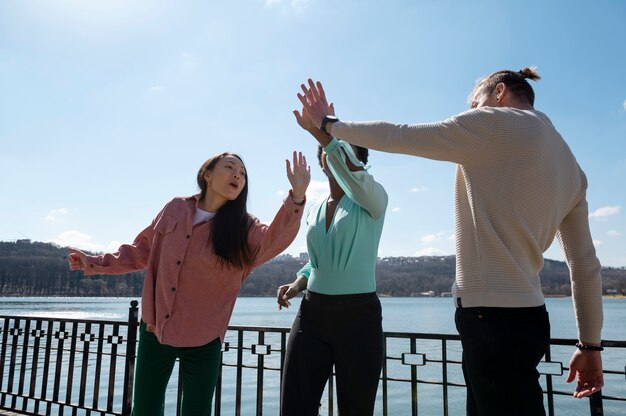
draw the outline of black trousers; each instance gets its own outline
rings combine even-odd
[[[281,393],[281,404],[282,416],[318,416],[321,398],[334,364],[336,377],[337,401],[340,416],[364,416],[373,415],[376,395],[383,359],[382,319],[380,301],[375,293],[347,295],[325,295],[308,292],[303,299],[297,316],[292,327],[288,342]]]
[[[550,341],[550,326],[548,314],[544,306],[527,308],[488,308],[484,307],[468,308],[458,308],[455,315],[456,327],[460,334],[463,348],[463,371],[467,388],[467,416],[544,416],[543,395],[539,380],[539,374],[536,367],[545,353]]]

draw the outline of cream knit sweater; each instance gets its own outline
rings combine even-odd
[[[456,278],[453,290],[455,298],[461,298],[463,307],[530,307],[544,305],[544,300],[538,273],[543,265],[543,254],[557,236],[564,251],[570,271],[574,306],[580,342],[600,343],[603,318],[600,267],[589,230],[586,194],[587,180],[569,148],[546,115],[534,110],[483,107],[465,112],[441,122],[424,124],[398,125],[385,122],[337,122],[332,125],[332,135],[348,142],[375,150],[412,155],[457,163],[455,190]]]

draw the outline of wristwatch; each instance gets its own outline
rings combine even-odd
[[[320,129],[323,132],[328,135],[330,135],[330,134],[326,129],[327,124],[329,123],[333,123],[339,121],[339,119],[335,116],[331,115],[327,115],[323,118],[322,123]]]

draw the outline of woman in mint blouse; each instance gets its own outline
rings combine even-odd
[[[372,415],[383,358],[382,318],[380,302],[376,294],[375,270],[378,248],[388,200],[385,190],[367,171],[367,149],[352,146],[328,135],[316,128],[305,114],[294,111],[299,125],[312,134],[320,144],[318,155],[322,168],[329,180],[330,195],[322,201],[312,206],[307,217],[307,243],[310,260],[298,273],[295,282],[280,287],[277,294],[279,307],[289,307],[289,300],[303,290],[307,289],[291,331],[287,347],[281,395],[282,416],[317,416],[324,388],[334,365],[336,378],[338,408],[342,416],[356,415],[361,416]]]

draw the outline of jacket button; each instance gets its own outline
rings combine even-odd
[[[175,286],[174,288],[173,286],[171,289],[172,292],[175,292],[176,290]]]
[[[181,265],[181,261],[177,261],[176,265],[177,263],[177,265]]]
[[[167,319],[169,319],[170,315],[168,314],[166,314],[165,317]]]
[[[190,239],[190,235],[187,235],[186,238],[189,239]]]
[[[299,211],[300,210],[296,208],[295,211],[295,213],[298,213]]]

